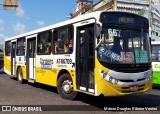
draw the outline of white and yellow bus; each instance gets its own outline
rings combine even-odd
[[[104,12],[98,11],[84,15],[56,24],[37,30],[33,31],[10,38],[5,41],[4,70],[8,74],[12,76],[17,77],[18,81],[22,83],[25,79],[32,83],[36,82],[57,87],[58,92],[62,98],[71,99],[75,98],[77,92],[81,92],[97,96],[101,95],[106,96],[119,96],[145,92],[151,90],[152,86],[150,43],[148,35],[148,20],[145,18],[138,15],[124,12]]]

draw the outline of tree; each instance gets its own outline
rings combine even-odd
[[[144,16],[145,10],[144,8],[142,9],[137,13],[142,16],[143,14]]]

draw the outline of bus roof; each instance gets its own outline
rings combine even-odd
[[[36,34],[44,31],[53,29],[59,27],[74,23],[78,22],[79,21],[83,21],[84,20],[85,21],[87,19],[94,18],[98,19],[95,17],[99,16],[102,11],[98,11],[90,13],[80,16],[76,17],[72,19],[71,19],[58,23],[48,26],[35,30],[22,34],[9,38],[4,41],[12,40],[18,38],[24,37]]]
[[[84,21],[88,19],[95,18],[97,20],[99,20],[100,14],[103,12],[121,12],[123,11],[97,11],[90,13],[79,16],[72,19],[67,20],[59,23],[48,26],[35,30],[22,34],[15,36],[14,36],[10,38],[4,40],[7,41],[15,39],[29,36],[40,33],[41,32],[48,30],[51,30],[58,27],[64,26],[66,25],[75,23],[80,21]],[[141,16],[139,17],[145,18],[145,17],[132,13],[128,12],[122,12],[124,13],[132,14],[136,16]]]

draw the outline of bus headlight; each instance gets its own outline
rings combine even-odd
[[[115,84],[119,83],[118,82],[118,80],[110,76],[109,77],[109,82]]]
[[[150,76],[146,79],[148,79],[148,81],[152,79],[152,76]]]
[[[112,84],[117,84],[118,82],[118,80],[112,77],[110,77],[109,82],[114,83]]]
[[[148,71],[144,73],[144,77],[148,80],[151,80],[152,78],[152,71]]]
[[[111,83],[116,84],[118,83],[118,79],[116,79],[112,77],[105,72],[103,73],[101,74],[103,74],[103,78],[107,81]]]

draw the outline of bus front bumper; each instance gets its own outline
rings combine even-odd
[[[134,85],[119,85],[113,84],[109,82],[105,81],[107,80],[102,80],[99,85],[99,87],[97,84],[97,90],[99,90],[97,94],[99,95],[108,96],[121,96],[133,94],[141,93],[149,91],[152,89],[152,80],[149,80],[148,82],[136,84]]]

